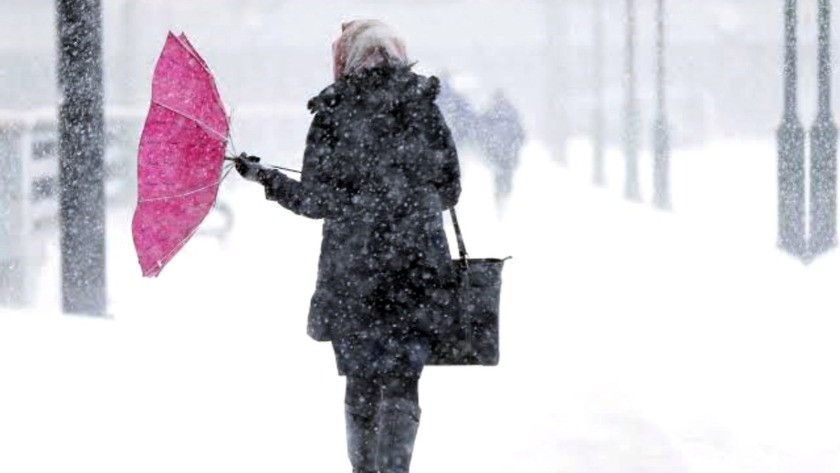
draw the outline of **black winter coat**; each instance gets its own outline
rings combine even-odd
[[[442,221],[442,211],[456,205],[460,192],[460,173],[456,149],[449,130],[434,101],[440,89],[436,77],[425,78],[405,68],[384,67],[371,69],[339,79],[307,104],[314,115],[307,139],[300,183],[273,169],[259,178],[266,188],[266,197],[303,216],[325,220],[316,289],[311,301],[308,325],[308,335],[317,340],[340,340],[375,333],[399,339],[430,332],[440,314],[439,305],[446,302],[442,288],[452,283],[454,276]]]

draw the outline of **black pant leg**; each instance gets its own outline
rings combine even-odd
[[[408,473],[414,446],[417,431],[419,426],[420,412],[418,401],[418,377],[396,377],[383,381],[383,396],[379,414],[379,424],[377,454],[377,464],[380,473]]]
[[[348,454],[354,473],[376,473],[378,416],[382,390],[381,385],[377,380],[371,378],[353,377],[348,376],[345,395],[345,408],[346,430]]]

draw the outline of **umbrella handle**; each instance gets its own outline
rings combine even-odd
[[[235,157],[225,156],[224,161],[235,161],[241,158],[243,159],[247,159],[253,162],[257,163],[261,162],[259,157],[248,157],[244,152],[239,156]],[[294,173],[301,174],[301,171],[284,167],[272,165],[263,165],[265,166],[276,169]]]
[[[250,161],[255,163],[259,163],[261,158],[254,156],[248,156],[247,153],[243,152],[238,156],[233,157],[231,156],[225,156],[225,160],[231,161],[235,161],[239,159],[242,159]]]

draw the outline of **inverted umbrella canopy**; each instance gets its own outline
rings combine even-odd
[[[133,220],[133,238],[143,276],[155,277],[191,237],[214,205],[220,182],[229,128],[228,119],[214,81],[205,61],[201,58],[183,33],[177,37],[170,32],[156,66],[153,79],[151,104],[140,140],[138,156],[138,201]]]

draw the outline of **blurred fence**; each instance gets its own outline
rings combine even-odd
[[[0,111],[0,305],[23,306],[32,304],[48,244],[58,238],[59,176],[57,113],[55,108],[29,111]],[[299,166],[310,116],[304,106],[287,106],[283,104],[253,104],[232,110],[235,142],[249,151],[265,152],[269,161],[289,166]],[[146,110],[106,107],[105,188],[107,203],[110,209],[134,205],[136,201],[136,162],[137,148]],[[216,208],[217,218],[199,233],[223,239],[233,224],[233,211],[221,201]]]
[[[23,306],[32,302],[47,243],[58,234],[59,186],[58,132],[56,110],[51,109],[25,112],[0,112],[0,305]],[[109,205],[126,205],[133,202],[136,188],[135,165],[136,141],[143,114],[131,111],[112,109],[106,113],[107,121],[105,159],[106,163],[106,195]]]

